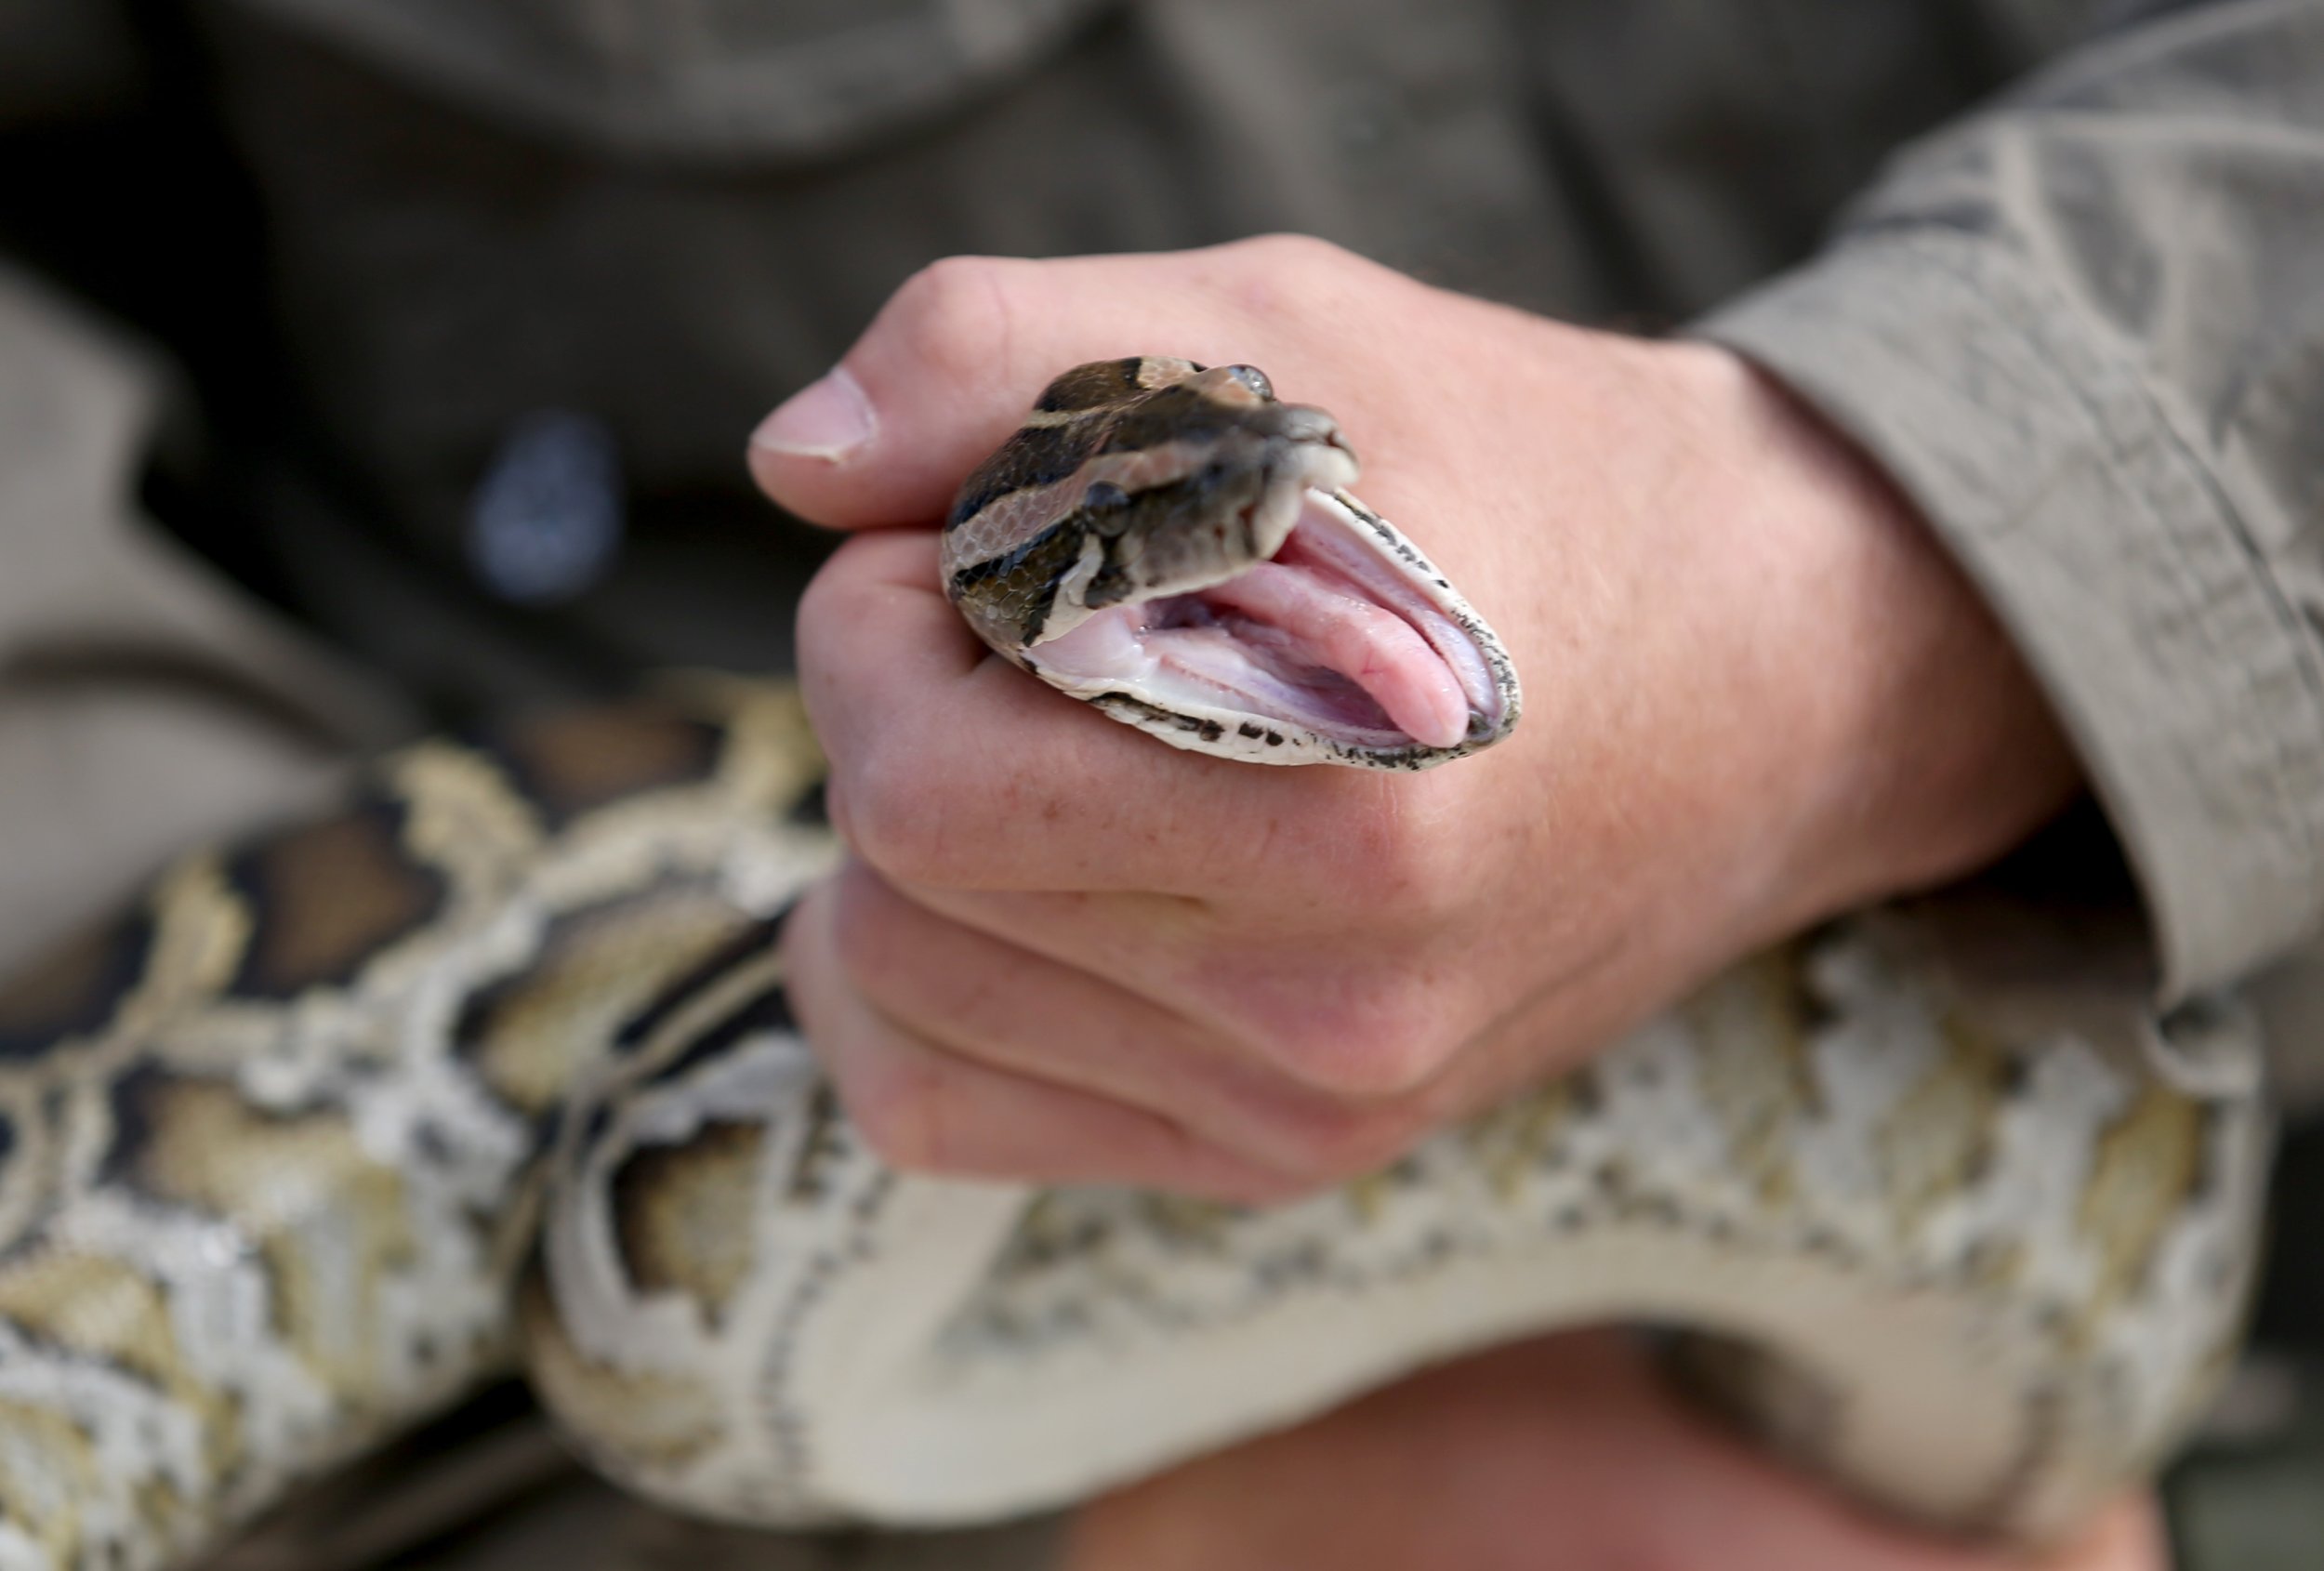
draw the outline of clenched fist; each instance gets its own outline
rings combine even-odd
[[[1959,874],[2006,849],[2067,799],[2075,771],[2041,701],[1998,628],[1896,494],[1828,430],[1723,350],[1592,334],[1432,289],[1314,241],[1272,239],[1187,254],[1053,261],[949,260],[907,283],[836,371],[770,417],[751,452],[763,488],[803,518],[859,532],[813,585],[800,612],[800,671],[832,767],[832,810],[855,860],[794,919],[796,1008],[867,1138],[900,1167],[1037,1180],[1116,1180],[1237,1199],[1277,1197],[1376,1167],[1439,1124],[1583,1056],[1730,958],[1841,907]],[[1527,690],[1527,719],[1500,748],[1422,775],[1253,767],[1173,752],[1026,679],[972,639],[939,589],[933,533],[960,479],[1011,431],[1048,378],[1078,362],[1147,352],[1262,366],[1287,398],[1332,409],[1364,459],[1363,497],[1414,535],[1504,637]]]

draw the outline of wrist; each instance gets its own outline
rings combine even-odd
[[[1771,920],[1786,927],[1850,906],[1958,878],[2002,856],[2061,810],[2080,787],[2080,767],[2050,705],[2007,633],[1918,508],[1857,446],[1781,385],[1726,350],[1691,343],[1669,346],[1712,416],[1698,494],[1709,548],[1742,541],[1760,589],[1742,608],[1776,638],[1786,723],[1768,728],[1784,746],[1764,842],[1781,856]]]

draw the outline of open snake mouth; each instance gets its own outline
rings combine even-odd
[[[1415,748],[1446,749],[1492,737],[1504,727],[1506,702],[1476,632],[1446,583],[1397,537],[1333,495],[1311,487],[1301,494],[1298,519],[1272,558],[1208,588],[1101,611],[1031,652],[1046,678],[1077,691],[1117,693],[1163,710],[1308,733],[1348,748],[1390,753]]]

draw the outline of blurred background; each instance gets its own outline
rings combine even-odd
[[[306,800],[345,760],[412,733],[542,702],[613,693],[654,667],[786,667],[791,607],[826,544],[751,493],[739,455],[759,416],[830,364],[898,283],[937,256],[1176,249],[1276,229],[1312,231],[1431,281],[1579,322],[1670,330],[1802,256],[1897,144],[1958,114],[2063,49],[2109,8],[2061,0],[1864,5],[1855,0],[1590,0],[1419,7],[1365,0],[1048,0],[1011,7],[843,0],[655,7],[481,0],[0,0],[0,387],[82,423],[0,422],[0,604],[28,604],[0,672],[0,711],[44,753],[105,760],[107,789],[78,794],[64,835],[20,776],[0,790],[0,963],[120,896],[160,853]],[[754,1539],[670,1522],[586,1480],[554,1448],[522,1393],[504,1389],[265,1529],[223,1565],[481,1567],[564,1553],[584,1564],[776,1565]],[[2314,1571],[2324,1564],[2324,1132],[2292,1129],[2278,1170],[2274,1264],[2256,1311],[2257,1350],[2169,1489],[2183,1563],[2204,1571]],[[843,1537],[792,1546],[800,1566],[853,1564]]]

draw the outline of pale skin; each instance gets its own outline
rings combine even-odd
[[[807,520],[855,532],[800,607],[800,674],[832,766],[830,804],[854,858],[790,923],[794,1006],[867,1139],[903,1168],[1034,1180],[1120,1182],[1244,1200],[1281,1198],[1373,1168],[1437,1127],[1584,1057],[1728,961],[1837,910],[1957,877],[2007,851],[2076,792],[2074,759],[2009,643],[1901,496],[1832,431],[1723,350],[1591,334],[1427,287],[1316,242],[1275,239],[1164,257],[943,263],[907,283],[828,379],[784,406],[753,440],[752,469],[770,495]],[[1416,537],[1503,636],[1525,684],[1526,717],[1509,743],[1423,775],[1254,767],[1171,751],[1028,680],[978,644],[939,592],[932,533],[961,477],[1008,435],[1048,377],[1079,362],[1145,352],[1262,366],[1285,397],[1330,408],[1364,458],[1363,497]],[[1312,1426],[1150,1482],[1086,1512],[1072,1552],[1076,1571],[1204,1566],[1746,1566],[1937,1571],[1994,1564],[1864,1522],[1682,1415],[1609,1343],[1555,1340],[1423,1378]],[[2058,1565],[2109,1571],[2160,1564],[2151,1523],[2128,1504]],[[1419,1547],[1453,1514],[1500,1557],[1427,1559]],[[1433,1491],[1351,1484],[1372,1470],[1435,1480]]]

